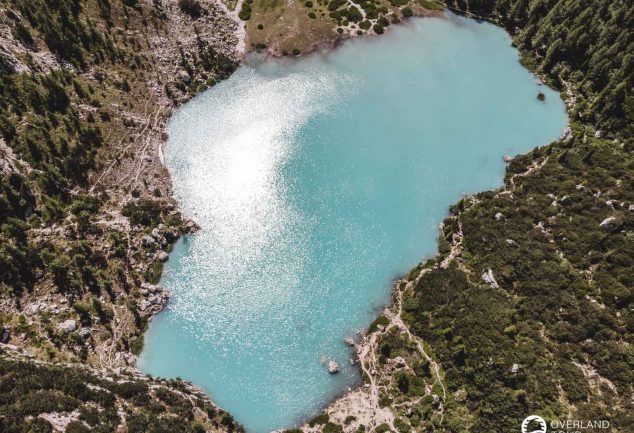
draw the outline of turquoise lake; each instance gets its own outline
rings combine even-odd
[[[231,412],[251,433],[298,426],[343,392],[359,384],[359,372],[348,361],[352,353],[342,340],[365,328],[389,300],[393,281],[436,250],[437,226],[461,195],[501,186],[504,172],[503,156],[521,153],[556,139],[568,122],[560,95],[543,85],[521,65],[508,35],[496,26],[450,15],[447,19],[413,19],[378,38],[361,38],[344,43],[339,49],[294,60],[247,60],[233,76],[197,97],[175,112],[169,123],[165,156],[183,212],[200,224],[201,231],[176,243],[161,283],[173,293],[168,308],[152,320],[139,361],[140,369],[155,376],[184,378],[202,387],[217,404]],[[321,361],[326,356],[340,364],[341,373],[331,376]],[[536,99],[539,91],[546,95],[544,103]]]

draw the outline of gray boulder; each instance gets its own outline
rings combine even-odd
[[[488,268],[488,271],[484,272],[481,277],[484,282],[488,284],[491,288],[495,289],[499,288],[499,286],[495,278],[492,270]]]
[[[141,241],[142,245],[145,247],[149,247],[154,246],[156,242],[154,238],[150,236],[144,236]]]
[[[60,324],[58,326],[59,329],[64,332],[74,332],[77,328],[77,323],[75,320],[69,319],[67,320],[66,320]]]
[[[602,229],[610,232],[614,232],[620,229],[622,225],[622,222],[617,218],[613,216],[610,217],[606,218],[598,225],[602,228]]]
[[[560,138],[561,139],[567,142],[570,141],[573,137],[572,131],[570,127],[567,127],[563,129],[562,134]]]
[[[188,72],[183,70],[179,74],[179,78],[183,83],[187,84],[191,83],[192,78],[191,77]]]

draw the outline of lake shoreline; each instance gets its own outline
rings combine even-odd
[[[344,35],[337,35],[331,38],[311,43],[308,48],[297,55],[293,55],[289,53],[286,55],[279,53],[273,48],[268,48],[264,50],[258,50],[248,51],[247,54],[261,55],[265,58],[269,57],[278,59],[291,58],[301,58],[316,53],[323,52],[327,54],[328,52],[339,48],[348,41],[354,40],[360,38],[379,38],[390,32],[392,26],[398,27],[407,24],[409,20],[421,18],[446,18],[446,10],[424,10],[417,10],[412,17],[404,17],[400,22],[392,24],[386,28],[384,33],[380,34],[374,33],[365,33],[361,35],[354,33],[348,33]]]
[[[167,169],[165,161],[165,147],[167,143],[167,135],[166,126],[174,112],[193,99],[212,87],[208,87],[191,94],[183,94],[179,99],[175,100],[163,96],[159,101],[159,117],[157,117],[153,127],[148,128],[147,133],[162,137],[158,146],[155,147],[160,164],[165,168],[164,174],[157,178],[162,183],[167,186],[170,199],[174,205],[176,210],[184,216],[188,227],[188,231],[174,240],[174,244],[183,236],[195,236],[200,229],[194,215],[189,215],[183,208],[181,203],[173,195],[172,176]],[[302,53],[298,56],[283,56],[270,53],[237,51],[236,58],[239,66],[253,56],[260,61],[269,58],[280,60],[304,57],[321,53],[326,54],[340,48],[348,42],[360,38],[378,38],[385,34],[370,34],[358,35],[354,34],[346,37],[338,36],[331,40],[316,42],[311,45],[311,49]],[[156,316],[164,312],[170,301],[171,295],[169,291],[163,288],[161,302],[154,305],[146,312],[149,323]],[[438,11],[428,10],[422,13],[418,11],[414,16],[392,25],[397,26],[406,25],[412,20],[424,18],[446,18],[445,10]],[[339,395],[335,396],[327,403],[323,405],[324,409],[328,408],[351,393],[355,393],[363,386],[362,382],[348,391],[344,391]],[[142,375],[147,375],[137,366],[138,356],[126,352],[125,357],[127,366]],[[244,23],[239,23],[235,33],[239,41],[237,47],[244,47]],[[358,366],[358,350],[351,350],[356,364]],[[187,382],[192,386],[204,393],[203,388],[193,383]],[[174,76],[176,71],[168,70],[163,72]],[[220,409],[218,405],[208,396],[212,404]],[[382,306],[381,310],[388,308],[392,303]],[[143,334],[147,334],[147,328]],[[363,336],[365,342],[365,330]],[[386,32],[390,32],[389,27]]]
[[[365,350],[369,353],[370,351],[367,345],[361,344],[359,350],[361,351]],[[336,396],[332,398],[334,399],[334,401],[341,399],[341,396],[338,397]],[[502,159],[503,154],[500,155],[500,160]],[[358,391],[358,388],[353,391],[350,392]],[[347,393],[344,393],[344,399],[346,394],[347,396]],[[534,98],[534,96],[530,96],[530,98]],[[391,290],[392,292],[393,295],[395,293]],[[501,163],[501,161],[497,161],[499,162],[497,163]],[[391,307],[388,307],[388,311],[389,309]],[[450,201],[453,202],[453,200]],[[225,91],[224,89],[223,92]],[[477,191],[477,186],[476,189]],[[181,207],[182,209],[182,204]]]

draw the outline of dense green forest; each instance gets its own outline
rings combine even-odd
[[[501,425],[518,425],[527,414],[536,413],[548,419],[608,419],[617,431],[629,431],[634,424],[630,406],[634,379],[634,315],[631,310],[632,300],[634,253],[634,212],[628,209],[634,202],[634,161],[619,145],[594,138],[565,143],[556,143],[513,161],[508,170],[506,191],[480,193],[457,204],[445,222],[440,243],[443,254],[427,265],[434,269],[417,281],[414,292],[404,300],[404,316],[414,333],[430,344],[445,373],[445,379],[451,393],[461,393],[472,418],[469,422],[452,414],[456,401],[448,401],[447,428],[456,431],[490,431]],[[448,255],[450,244],[459,238],[462,252],[447,268],[435,266]],[[542,167],[533,174],[522,176],[536,162]],[[494,284],[481,277],[490,272],[495,280]]]
[[[4,433],[50,433],[54,431],[50,422],[37,415],[45,413],[71,413],[76,414],[66,424],[65,431],[69,433],[114,432],[120,423],[120,413],[125,414],[127,433],[202,433],[213,427],[232,432],[242,431],[229,414],[210,405],[203,393],[195,392],[180,380],[160,380],[149,378],[141,378],[125,372],[113,377],[106,377],[86,368],[77,366],[58,366],[49,364],[20,361],[10,357],[0,357],[0,430]],[[195,413],[202,414],[209,420],[207,425],[196,421]]]
[[[89,67],[95,70],[114,68],[147,69],[148,65],[134,50],[135,42],[124,42],[109,26],[109,0],[100,1],[99,6],[106,25],[98,27],[84,12],[85,2],[77,0],[39,1],[16,0],[5,5],[13,8],[7,10],[5,19],[9,20],[14,37],[35,52],[47,48],[62,62],[67,62],[69,68],[56,68],[47,73],[38,73],[30,52],[25,49],[24,62],[32,62],[31,73],[18,73],[6,57],[0,63],[0,133],[19,161],[18,167],[26,165],[28,169],[16,170],[3,174],[0,199],[0,270],[0,282],[6,295],[20,296],[23,291],[33,289],[38,271],[51,271],[60,290],[81,292],[82,280],[70,281],[66,273],[72,272],[73,264],[68,254],[59,254],[53,243],[35,245],[28,236],[28,231],[41,225],[48,226],[62,221],[69,216],[75,220],[78,238],[96,228],[89,223],[101,206],[104,197],[84,195],[81,191],[87,187],[88,174],[95,166],[97,151],[104,146],[103,127],[116,127],[111,120],[106,95],[109,85],[102,74],[102,82],[87,79],[83,72]],[[83,275],[83,282],[97,288],[113,284],[89,265],[103,269],[103,260],[84,266],[84,259],[74,273]],[[91,252],[94,246],[85,238],[83,244],[74,246],[75,251],[93,262]],[[130,85],[123,80],[116,84],[125,90]]]

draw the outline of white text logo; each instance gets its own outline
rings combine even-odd
[[[542,417],[535,415],[530,415],[524,419],[521,425],[521,433],[547,433],[547,425],[545,421]]]

